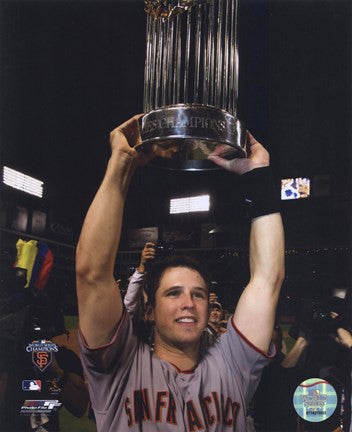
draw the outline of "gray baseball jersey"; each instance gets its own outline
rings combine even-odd
[[[125,311],[111,344],[91,350],[85,343],[80,334],[80,345],[84,370],[88,379],[90,395],[97,422],[98,432],[153,431],[173,432],[180,431],[194,432],[199,431],[245,431],[246,408],[258,384],[262,370],[274,352],[271,346],[268,356],[255,348],[231,323],[231,317],[228,324],[228,331],[217,340],[214,345],[207,349],[196,367],[189,371],[181,371],[175,366],[155,356],[149,346],[139,341],[134,333],[130,315]]]

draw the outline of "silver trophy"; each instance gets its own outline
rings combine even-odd
[[[140,122],[142,142],[140,149],[151,147],[160,158],[156,158],[156,162],[167,169],[202,170],[217,168],[206,158],[217,146],[222,145],[222,156],[228,159],[245,156],[246,130],[243,124],[237,117],[238,85],[238,43],[237,36],[238,0],[145,0],[145,10],[147,15],[146,34],[146,55],[144,77],[144,115]]]

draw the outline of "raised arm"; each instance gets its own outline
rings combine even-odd
[[[264,148],[253,136],[248,133],[249,143],[249,157],[243,159],[227,160],[221,157],[221,147],[208,158],[227,170],[244,176],[243,180],[249,191],[249,195],[254,194],[252,205],[255,210],[251,223],[250,244],[250,280],[243,292],[236,307],[233,319],[234,324],[245,337],[258,348],[266,352],[269,346],[274,324],[276,307],[284,274],[284,235],[281,217],[275,201],[272,196],[270,184],[272,180],[269,165],[269,154]],[[268,199],[268,203],[262,202],[264,198]]]
[[[139,165],[146,162],[148,158],[144,155],[137,152],[134,148],[140,141],[138,126],[138,116],[135,116],[110,133],[111,154],[104,178],[86,216],[77,247],[76,256],[76,276],[79,316],[80,329],[90,347],[100,346],[109,342],[122,315],[122,302],[113,274],[115,260],[120,238],[124,205],[129,183],[135,169]]]
[[[305,351],[309,344],[308,340],[303,336],[299,336],[295,342],[293,346],[289,352],[281,363],[282,368],[292,368],[296,366],[304,351]]]
[[[139,311],[140,300],[143,294],[143,286],[145,275],[145,266],[146,262],[155,258],[155,244],[151,242],[147,242],[142,250],[139,264],[134,274],[130,277],[128,286],[126,294],[124,298],[124,304],[127,311],[133,316]]]

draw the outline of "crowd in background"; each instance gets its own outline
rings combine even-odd
[[[281,323],[279,315],[271,338],[276,350],[276,355],[264,370],[259,386],[248,409],[247,432],[271,432],[349,431],[351,422],[351,349],[352,345],[350,293],[347,289],[344,298],[332,296],[325,310],[305,306],[290,325]],[[47,383],[41,398],[58,398],[70,413],[77,417],[88,415],[94,428],[94,415],[90,407],[88,391],[80,360],[76,353],[61,344],[49,368],[43,373],[33,373],[34,369],[25,352],[25,345],[36,339],[50,339],[61,334],[70,337],[64,325],[64,318],[48,294],[49,289],[39,293],[25,289],[26,276],[21,269],[14,267],[3,273],[1,285],[0,336],[1,355],[0,370],[0,431],[60,431],[60,411],[50,416],[23,417],[19,415],[19,408],[28,395],[21,388],[20,381],[33,376]],[[313,377],[319,377],[332,384],[337,393],[338,403],[333,415],[326,421],[312,425],[298,417],[292,402],[293,394],[300,382]],[[115,282],[123,295],[125,307],[137,323],[144,340],[153,345],[153,323],[148,318],[148,300],[144,285],[144,277],[150,264],[156,258],[157,250],[154,243],[146,243],[141,253],[140,262],[131,276],[126,287],[122,287],[120,279]],[[204,347],[214,343],[227,330],[228,320],[232,312],[223,307],[213,284],[209,293],[209,320],[203,336]],[[50,393],[50,385],[56,387],[57,392]]]

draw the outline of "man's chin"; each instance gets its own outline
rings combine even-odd
[[[200,341],[199,339],[197,340],[190,341],[188,340],[176,341],[175,343],[175,347],[182,351],[187,351],[191,350],[198,349],[200,345]]]
[[[183,336],[178,338],[173,341],[174,345],[182,349],[195,347],[199,345],[201,339],[201,335],[181,335]]]
[[[187,350],[196,348],[200,346],[200,342],[204,329],[200,330],[199,327],[197,330],[189,331],[182,331],[175,333],[171,336],[167,337],[166,335],[160,337],[160,341],[164,340],[164,344],[183,350]]]

